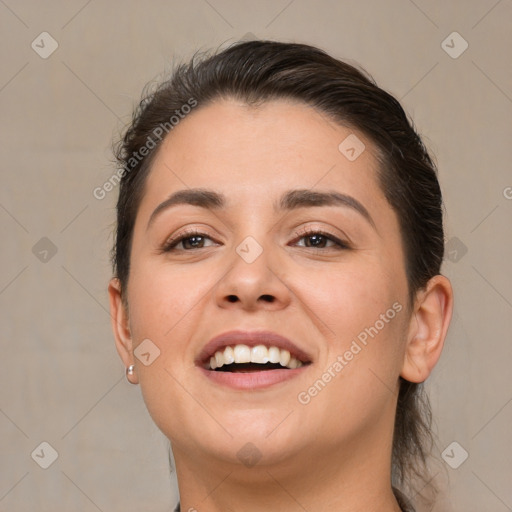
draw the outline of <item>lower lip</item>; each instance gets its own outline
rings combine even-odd
[[[240,372],[226,372],[207,370],[203,368],[199,367],[200,371],[208,378],[212,381],[216,383],[233,389],[246,390],[264,389],[279,383],[287,381],[296,377],[303,373],[309,365],[305,365],[297,369],[268,370],[244,373]]]

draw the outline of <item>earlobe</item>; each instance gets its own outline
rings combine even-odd
[[[405,348],[403,367],[400,374],[405,380],[418,383],[425,381],[431,373],[441,355],[452,314],[453,306],[453,291],[450,281],[442,275],[437,275],[430,279],[425,288],[418,293],[411,318],[408,336]]]
[[[109,283],[108,289],[110,308],[111,323],[115,340],[116,348],[125,368],[129,368],[134,362],[132,337],[129,326],[129,318],[127,309],[122,299],[121,286],[118,278],[112,278]],[[130,382],[135,383],[136,378],[135,374],[130,374],[129,378]]]

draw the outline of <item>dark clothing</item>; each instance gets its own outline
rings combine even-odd
[[[407,499],[398,489],[394,488],[393,487],[393,491],[400,507],[402,511],[403,512],[415,512],[414,508],[410,505]],[[175,508],[174,512],[181,512],[180,505],[180,503],[178,503],[176,508]]]

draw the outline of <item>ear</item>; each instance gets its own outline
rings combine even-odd
[[[116,348],[121,359],[126,368],[135,363],[133,352],[133,344],[129,324],[129,318],[127,308],[123,302],[122,298],[120,282],[118,278],[112,278],[109,283],[108,288],[111,322],[115,340]],[[127,377],[131,383],[137,384],[138,380],[136,374]]]
[[[410,322],[402,370],[400,374],[407,381],[418,383],[425,381],[431,373],[441,354],[450,321],[452,316],[453,304],[453,291],[450,281],[442,275],[437,275],[430,279],[424,289],[418,292]]]

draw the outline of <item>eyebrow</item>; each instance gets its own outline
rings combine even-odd
[[[376,229],[375,222],[366,208],[358,200],[351,196],[334,191],[314,191],[307,189],[294,189],[286,192],[282,195],[278,202],[273,204],[274,211],[291,211],[299,208],[310,207],[341,206],[348,207],[356,211],[363,216],[372,227]],[[225,195],[209,189],[199,188],[180,190],[172,194],[165,200],[157,206],[150,216],[146,229],[148,229],[158,215],[165,210],[178,205],[191,205],[211,210],[220,210],[226,207],[228,203]]]

